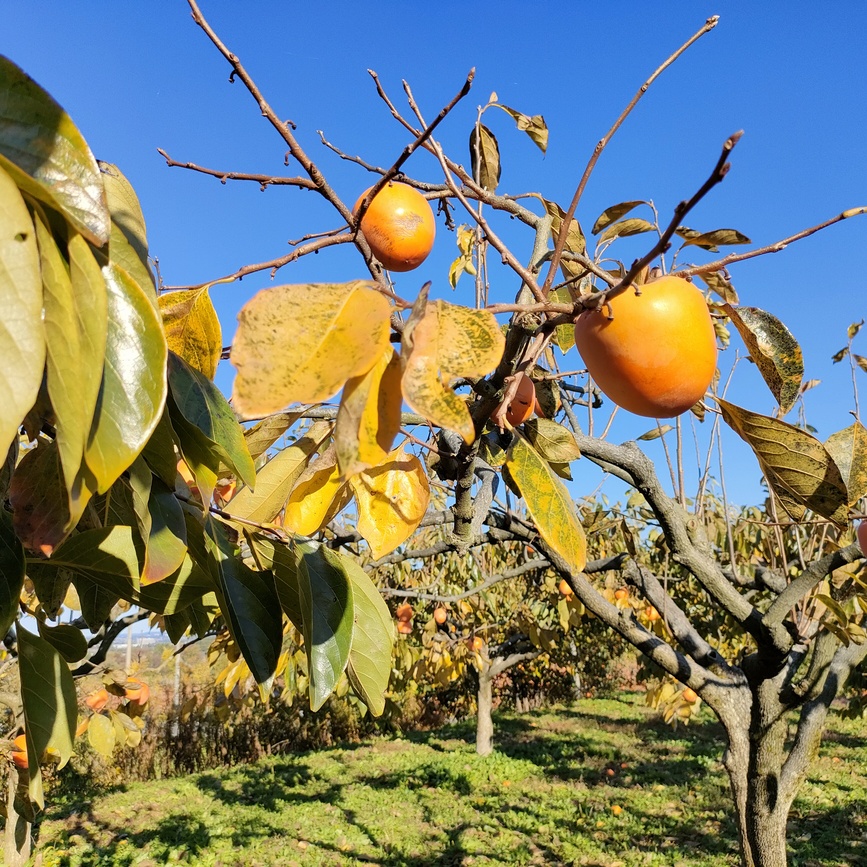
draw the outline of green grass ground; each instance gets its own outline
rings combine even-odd
[[[237,865],[388,865],[394,867],[433,865],[590,865],[609,867],[718,867],[738,864],[726,777],[720,763],[720,730],[710,719],[674,730],[653,721],[646,709],[632,701],[583,700],[567,708],[524,715],[504,714],[497,717],[497,754],[483,760],[474,754],[472,725],[460,725],[434,732],[268,759],[257,764],[75,797],[51,807],[40,827],[35,862],[40,867],[145,866],[181,862],[209,867]],[[789,833],[792,867],[854,867],[867,864],[867,739],[860,724],[836,720],[794,811]]]

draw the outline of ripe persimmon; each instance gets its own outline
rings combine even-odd
[[[857,541],[862,552],[863,553],[867,554],[867,521],[863,521],[859,523],[856,532]]]
[[[408,603],[404,603],[397,606],[396,613],[396,618],[400,621],[408,621],[412,619],[413,615],[413,607]]]
[[[28,764],[26,738],[25,733],[17,735],[13,742],[13,748],[11,752],[11,757],[14,764],[20,769],[28,769]]]
[[[682,697],[684,701],[691,704],[696,702],[698,699],[698,695],[692,688],[686,687],[682,693]]]
[[[448,618],[448,612],[446,608],[442,607],[437,607],[434,612],[434,619],[437,624],[441,625],[445,623]]]
[[[614,591],[614,596],[617,601],[624,601],[628,599],[629,595],[629,591],[625,588],[621,588]]]
[[[85,704],[93,711],[97,713],[103,710],[108,702],[110,696],[104,687],[89,694],[85,699]]]
[[[523,423],[533,414],[536,402],[536,394],[533,382],[527,375],[520,375],[517,390],[507,409],[506,417],[510,425],[514,427]]]
[[[128,681],[125,687],[124,694],[129,702],[143,706],[148,702],[150,691],[147,684],[139,681]]]
[[[614,403],[635,414],[655,418],[667,418],[681,414],[697,403],[706,392],[716,369],[717,347],[712,320],[702,293],[685,279],[670,275],[641,286],[639,295],[631,288],[616,296],[599,310],[586,310],[578,317],[575,327],[576,346],[594,382]]]
[[[397,624],[397,630],[399,634],[411,634],[413,630],[412,622],[409,620],[399,620]]]
[[[484,641],[481,637],[477,635],[467,639],[467,646],[471,652],[479,652],[483,649],[484,645]]]
[[[386,269],[399,272],[410,271],[420,266],[432,249],[435,235],[435,222],[433,212],[428,202],[420,192],[405,184],[389,182],[375,197],[362,217],[360,228],[373,253]],[[353,209],[354,214],[371,188],[367,189],[357,200]]]
[[[574,592],[570,584],[565,580],[567,579],[562,579],[559,583],[558,587],[559,593],[563,596],[568,598],[574,596]]]

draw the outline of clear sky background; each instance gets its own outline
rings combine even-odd
[[[375,178],[322,148],[316,130],[345,151],[389,167],[408,140],[376,94],[366,69],[375,69],[393,99],[402,105],[401,80],[406,79],[429,120],[457,92],[470,68],[477,68],[473,90],[437,132],[448,153],[467,163],[467,139],[479,106],[496,90],[501,102],[530,115],[543,114],[551,132],[545,157],[502,111],[484,116],[499,138],[504,160],[500,192],[537,191],[566,207],[595,144],[648,75],[713,13],[721,22],[655,83],[602,156],[577,215],[587,232],[603,208],[623,200],[652,199],[664,219],[707,178],[728,135],[744,128],[728,177],[688,216],[687,225],[701,230],[734,227],[762,246],[867,202],[867,4],[859,0],[840,2],[725,0],[721,2],[514,2],[302,2],[202,0],[202,11],[249,71],[278,113],[297,124],[297,137],[349,205]],[[0,51],[25,69],[68,110],[99,158],[118,164],[136,187],[148,222],[150,248],[168,285],[198,284],[288,252],[287,240],[339,227],[332,213],[309,192],[217,180],[164,165],[158,146],[176,159],[224,170],[293,175],[299,170],[282,164],[286,148],[240,83],[228,84],[229,66],[193,21],[183,0],[137,2],[21,0],[4,4]],[[846,343],[846,326],[865,317],[867,216],[837,225],[780,253],[734,266],[731,276],[743,303],[770,310],[784,320],[804,348],[807,378],[823,382],[806,396],[807,417],[822,439],[851,423],[852,387],[848,365],[831,365],[831,356]],[[348,247],[326,251],[281,270],[276,282],[329,282],[366,277],[360,258]],[[409,298],[430,278],[435,296],[453,298],[445,276],[458,248],[440,223],[435,251],[420,270],[397,277],[397,292]],[[760,501],[759,472],[747,448],[727,440],[726,463],[730,499],[743,503]],[[271,281],[266,273],[212,291],[229,343],[240,304]],[[739,365],[731,398],[757,412],[771,413],[775,402],[750,364]],[[442,179],[433,157],[418,152],[405,167],[408,174],[435,183]],[[621,413],[611,436],[624,440],[653,426]],[[517,278],[502,272],[491,289],[492,300],[513,300]],[[646,240],[615,245],[613,252],[628,263],[645,250]],[[505,229],[520,259],[529,257],[532,237]],[[225,361],[217,382],[228,390],[233,374]],[[738,336],[720,362],[725,370],[740,343]],[[854,348],[867,356],[867,329]],[[573,348],[565,367],[581,366]],[[693,247],[693,261],[708,261]]]

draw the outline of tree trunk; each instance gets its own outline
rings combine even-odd
[[[492,690],[493,680],[491,668],[489,667],[478,673],[479,686],[477,694],[477,714],[476,751],[479,756],[489,756],[493,750]]]
[[[18,774],[10,770],[8,777],[6,812],[6,820],[3,851],[4,857],[3,863],[9,867],[22,867],[29,859],[31,848],[31,836],[32,824],[16,810],[16,796],[18,792]]]

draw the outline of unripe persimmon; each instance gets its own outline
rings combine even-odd
[[[387,270],[405,272],[419,267],[431,251],[435,236],[435,222],[433,212],[428,202],[420,192],[410,186],[392,181],[380,190],[363,215],[360,228],[373,253]],[[371,188],[367,189],[357,200],[353,209],[354,215]]]
[[[576,346],[594,382],[614,403],[635,414],[655,418],[673,417],[687,411],[702,398],[711,382],[716,368],[717,348],[713,323],[704,297],[698,289],[684,279],[670,275],[640,286],[640,295],[632,287],[616,296],[599,310],[586,310],[578,317],[575,327]]]

